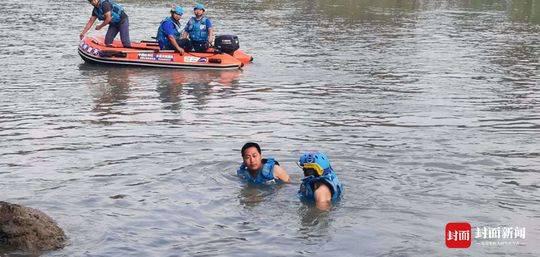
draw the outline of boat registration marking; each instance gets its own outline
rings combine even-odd
[[[164,54],[146,53],[139,53],[138,55],[138,59],[145,60],[167,61],[173,61],[173,55],[169,54]]]
[[[184,56],[184,62],[191,63],[193,63],[198,62],[200,58],[199,57],[189,56]]]

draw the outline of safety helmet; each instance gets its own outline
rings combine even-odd
[[[318,176],[323,175],[325,169],[330,168],[330,163],[328,157],[324,153],[320,152],[305,152],[300,158],[298,164],[303,170],[305,176],[313,175]]]
[[[183,15],[184,13],[184,11],[182,7],[178,6],[177,6],[173,8],[172,7],[171,12],[173,12],[179,15]]]
[[[194,8],[194,10],[200,9],[204,11],[205,11],[205,6],[203,4],[197,3]]]

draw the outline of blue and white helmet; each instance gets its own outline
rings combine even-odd
[[[298,165],[304,169],[309,168],[315,169],[316,173],[320,176],[325,172],[323,171],[331,167],[330,162],[328,158],[324,153],[320,152],[306,152],[300,157]]]

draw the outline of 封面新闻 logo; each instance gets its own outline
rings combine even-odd
[[[445,232],[445,243],[448,248],[469,248],[472,242],[472,238],[471,225],[466,222],[451,222],[446,225]]]

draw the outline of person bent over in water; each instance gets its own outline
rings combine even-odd
[[[184,12],[182,7],[177,6],[170,10],[171,16],[164,19],[160,24],[156,37],[159,44],[161,50],[174,50],[182,54],[184,53],[184,49],[180,45],[182,44],[180,38],[181,34],[178,29],[180,28],[180,20]]]
[[[324,153],[318,152],[305,152],[300,158],[298,164],[303,169],[304,176],[298,194],[303,201],[314,202],[317,208],[323,210],[328,210],[330,207],[332,202],[335,202],[339,200],[343,191],[342,186],[330,164],[328,157]]]
[[[124,12],[123,7],[112,0],[87,0],[94,7],[92,13],[92,14],[83,30],[80,34],[81,41],[84,37],[84,36],[92,26],[97,18],[98,19],[103,22],[95,27],[96,31],[106,26],[109,25],[105,38],[105,43],[108,47],[112,44],[114,39],[119,32],[123,47],[131,47],[129,32],[129,22],[127,14]]]
[[[242,147],[241,152],[243,159],[243,163],[237,171],[237,175],[248,182],[254,184],[271,184],[279,181],[287,183],[290,183],[290,178],[286,171],[281,167],[277,161],[272,158],[262,158],[260,146],[257,143],[249,142]]]

